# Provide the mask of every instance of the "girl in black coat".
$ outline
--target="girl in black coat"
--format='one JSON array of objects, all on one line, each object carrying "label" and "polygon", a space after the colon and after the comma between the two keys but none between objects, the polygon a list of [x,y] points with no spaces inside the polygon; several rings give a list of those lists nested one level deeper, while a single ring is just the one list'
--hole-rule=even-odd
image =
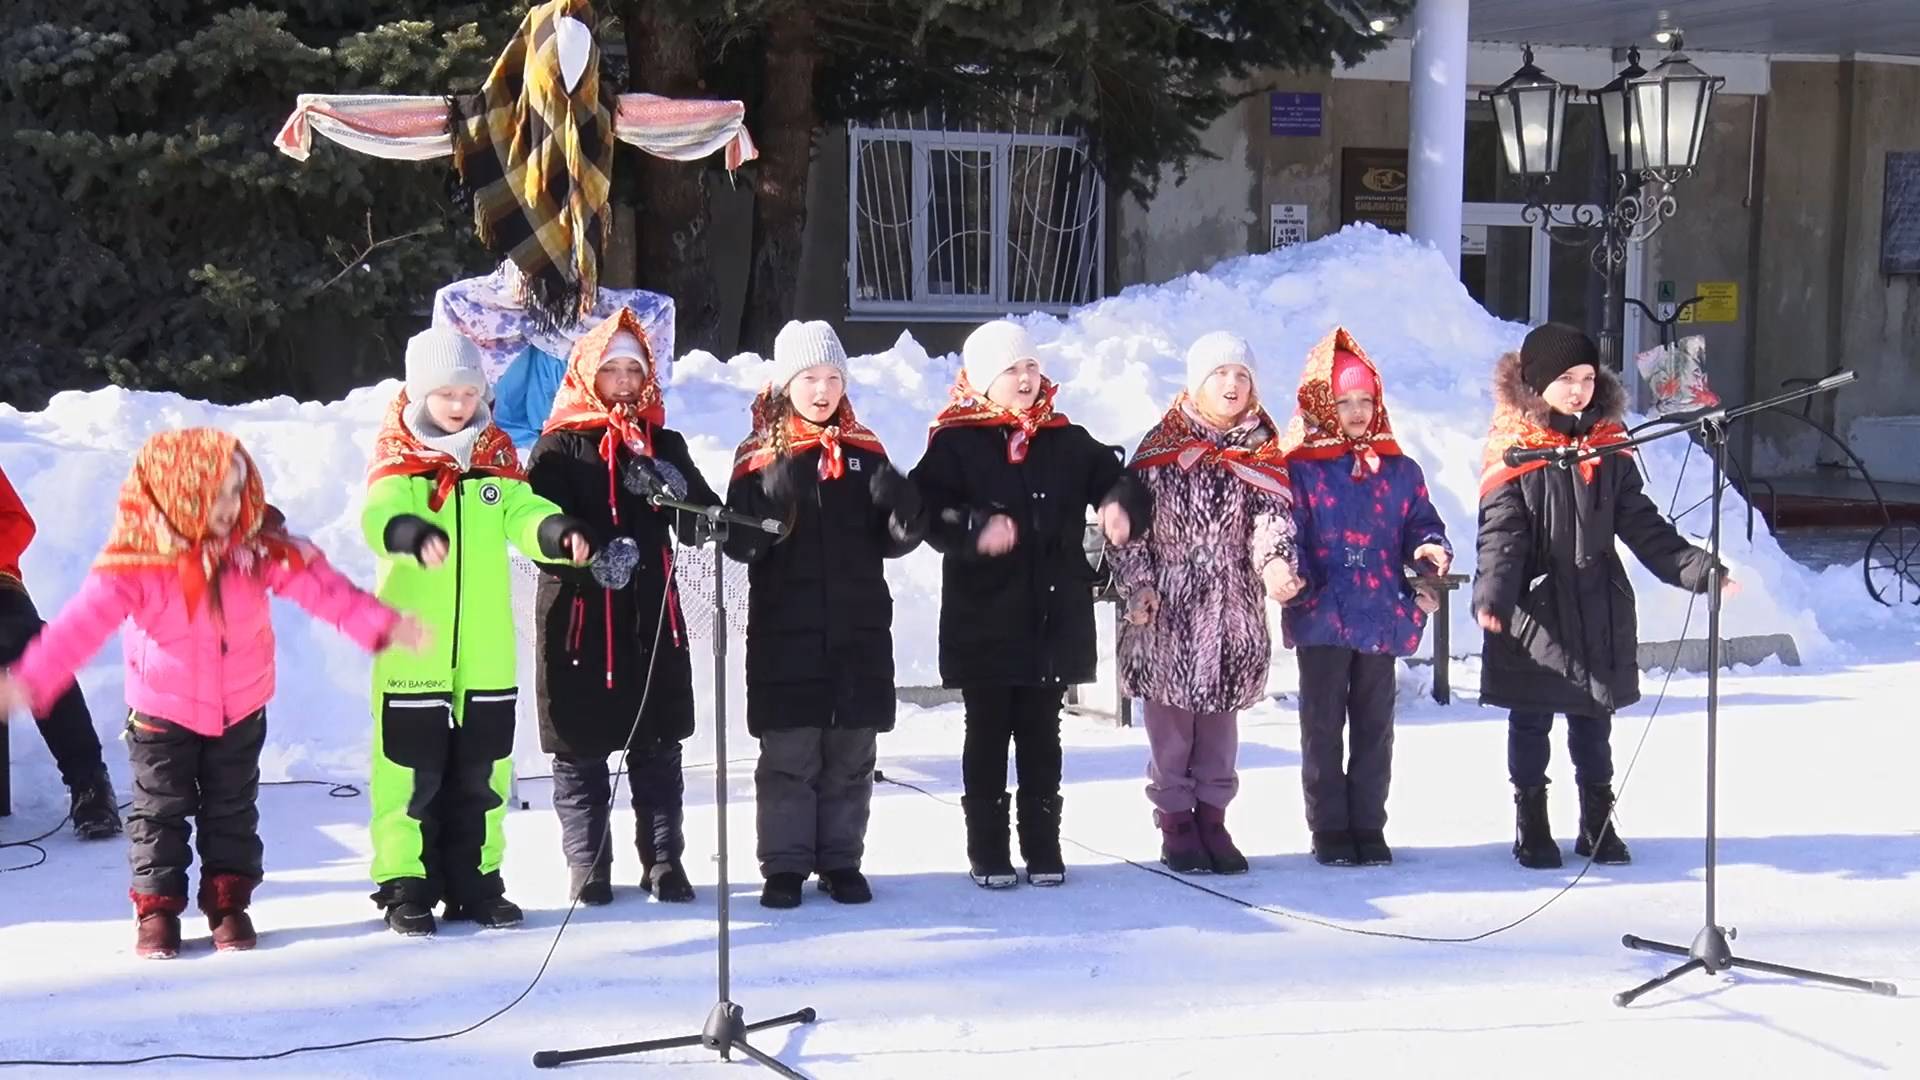
[{"label": "girl in black coat", "polygon": [[1580,790],[1581,825],[1575,853],[1603,863],[1628,863],[1630,853],[1609,824],[1612,807],[1611,714],[1638,701],[1637,630],[1632,588],[1615,546],[1616,536],[1663,582],[1694,592],[1706,592],[1717,573],[1731,594],[1733,584],[1704,551],[1689,544],[1644,493],[1637,464],[1626,453],[1608,454],[1566,470],[1539,462],[1511,468],[1502,461],[1507,448],[1600,447],[1625,441],[1623,389],[1614,373],[1600,366],[1593,340],[1574,328],[1549,323],[1530,332],[1519,352],[1501,358],[1494,375],[1495,411],[1482,480],[1474,609],[1485,635],[1480,702],[1510,709],[1508,755],[1517,811],[1515,856],[1525,867],[1550,868],[1562,865],[1546,811],[1546,771],[1553,714],[1567,715],[1569,750]]},{"label": "girl in black coat", "polygon": [[[681,864],[684,847],[681,742],[695,730],[690,653],[672,580],[673,529],[679,525],[682,543],[691,543],[691,521],[674,522],[674,512],[655,508],[645,498],[660,484],[689,501],[715,505],[719,499],[697,472],[681,434],[666,428],[653,357],[638,319],[624,309],[578,342],[549,420],[530,460],[530,481],[535,491],[598,531],[604,553],[592,569],[542,564],[536,599],[539,659],[536,688],[542,750],[554,755],[554,798],[574,895],[587,905],[610,902],[611,843],[606,838],[612,794],[606,757],[625,752],[643,884],[659,901],[686,902],[695,897]],[[611,544],[617,537],[631,540],[633,547]]]},{"label": "girl in black coat", "polygon": [[754,432],[739,448],[727,506],[752,517],[784,521],[787,530],[777,539],[759,530],[733,529],[725,553],[750,566],[746,664],[748,729],[761,743],[755,775],[759,859],[765,880],[761,903],[774,909],[798,906],[807,875],[818,872],[821,889],[841,903],[866,903],[872,892],[860,869],[872,792],[878,733],[893,729],[896,701],[891,630],[892,604],[883,564],[916,548],[922,531],[920,495],[906,477],[892,467],[876,435],[856,421],[845,393],[846,354],[828,323],[789,323],[776,337],[772,375],[753,407]]},{"label": "girl in black coat", "polygon": [[1052,409],[1057,387],[1041,373],[1037,352],[1025,329],[1006,321],[978,327],[963,346],[963,369],[947,409],[935,420],[927,451],[912,474],[928,504],[930,544],[944,555],[939,650],[942,683],[963,692],[966,731],[963,766],[970,877],[981,887],[1004,888],[1018,882],[1011,863],[1007,777],[1009,739],[1017,749],[1020,846],[1031,884],[1058,885],[1065,873],[1059,845],[1061,764],[1059,715],[1066,686],[1092,682],[1097,665],[1093,599],[1094,572],[1083,549],[1087,510],[1096,506],[1107,541],[1117,547],[1148,527],[1147,496],[1123,467],[1119,449],[1102,443]]}]

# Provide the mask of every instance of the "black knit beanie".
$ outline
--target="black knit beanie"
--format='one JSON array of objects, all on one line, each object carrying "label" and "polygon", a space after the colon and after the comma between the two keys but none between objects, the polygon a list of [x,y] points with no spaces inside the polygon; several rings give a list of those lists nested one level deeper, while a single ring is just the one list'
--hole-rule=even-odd
[{"label": "black knit beanie", "polygon": [[1547,323],[1533,329],[1524,339],[1520,352],[1521,378],[1536,393],[1541,393],[1567,370],[1582,365],[1599,366],[1599,354],[1595,342],[1581,330],[1561,323]]}]

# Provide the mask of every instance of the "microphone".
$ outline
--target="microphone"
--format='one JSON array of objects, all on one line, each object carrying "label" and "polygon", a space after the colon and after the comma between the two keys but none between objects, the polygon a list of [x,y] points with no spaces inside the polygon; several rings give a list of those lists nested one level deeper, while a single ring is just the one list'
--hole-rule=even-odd
[{"label": "microphone", "polygon": [[1579,453],[1579,449],[1572,447],[1551,447],[1535,449],[1529,449],[1518,446],[1511,446],[1503,452],[1502,459],[1505,465],[1511,468],[1516,468],[1536,462],[1545,462],[1560,464]]},{"label": "microphone", "polygon": [[631,493],[649,498],[656,495],[664,495],[676,499],[685,499],[689,489],[684,475],[673,464],[657,459],[636,457],[631,459],[624,472],[623,484]]}]

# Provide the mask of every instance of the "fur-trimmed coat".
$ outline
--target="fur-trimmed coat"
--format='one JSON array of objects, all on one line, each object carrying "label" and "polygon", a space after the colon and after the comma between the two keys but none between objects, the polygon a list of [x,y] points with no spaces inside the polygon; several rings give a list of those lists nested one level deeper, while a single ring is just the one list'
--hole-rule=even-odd
[{"label": "fur-trimmed coat", "polygon": [[[1480,702],[1484,705],[1546,712],[1603,715],[1634,704],[1639,698],[1635,596],[1614,540],[1619,539],[1663,582],[1698,593],[1708,588],[1711,560],[1708,553],[1689,544],[1644,493],[1638,464],[1629,453],[1605,456],[1589,482],[1576,469],[1540,468],[1504,482],[1483,495],[1480,506],[1474,611],[1490,611],[1503,621],[1503,632],[1485,634]],[[1508,354],[1497,364],[1493,380],[1496,417],[1515,414],[1542,427],[1554,423],[1552,409],[1521,378],[1518,354]],[[1582,436],[1595,422],[1623,417],[1626,395],[1616,375],[1602,368],[1593,401],[1579,418],[1560,418],[1563,433]]]},{"label": "fur-trimmed coat", "polygon": [[[1152,528],[1110,553],[1116,583],[1127,598],[1149,587],[1159,596],[1158,613],[1145,627],[1123,623],[1120,636],[1120,677],[1124,694],[1196,712],[1233,712],[1256,703],[1265,691],[1272,651],[1262,571],[1277,558],[1299,570],[1290,495],[1259,490],[1219,464],[1200,464],[1189,470],[1171,464],[1140,469],[1136,474],[1154,500]],[[1277,433],[1244,428],[1226,434],[1195,425],[1219,445],[1256,445]]]}]

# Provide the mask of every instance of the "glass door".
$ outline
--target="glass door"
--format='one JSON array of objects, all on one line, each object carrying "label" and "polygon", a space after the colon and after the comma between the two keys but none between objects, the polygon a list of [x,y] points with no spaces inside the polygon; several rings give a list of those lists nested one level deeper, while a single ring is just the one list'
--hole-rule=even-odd
[{"label": "glass door", "polygon": [[[1575,326],[1598,338],[1603,330],[1605,282],[1592,263],[1593,241],[1575,242],[1577,234],[1557,229],[1557,236],[1524,220],[1522,205],[1511,203],[1466,203],[1463,208],[1461,278],[1470,295],[1495,317],[1532,325],[1554,320]],[[1633,383],[1633,358],[1638,349],[1639,319],[1626,319],[1622,354],[1629,384]],[[1641,250],[1630,246],[1624,278],[1630,296],[1641,276]],[[1553,216],[1566,220],[1579,211],[1597,213],[1598,208],[1555,207]]]}]

